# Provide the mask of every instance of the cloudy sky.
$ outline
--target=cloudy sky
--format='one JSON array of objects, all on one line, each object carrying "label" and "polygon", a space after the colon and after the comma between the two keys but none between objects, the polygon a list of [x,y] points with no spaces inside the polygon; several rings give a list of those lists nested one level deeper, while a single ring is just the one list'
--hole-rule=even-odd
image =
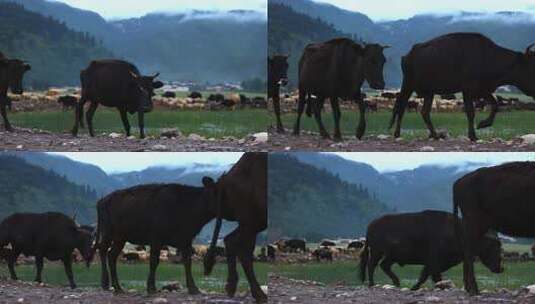
[{"label": "cloudy sky", "polygon": [[475,152],[471,153],[421,153],[417,152],[403,153],[387,152],[381,153],[334,153],[344,158],[369,164],[377,170],[382,172],[389,171],[395,171],[409,169],[413,169],[419,166],[427,164],[435,164],[447,165],[464,164],[469,162],[473,162],[495,164],[500,164],[505,162],[530,160],[535,161],[535,153],[480,153]]},{"label": "cloudy sky", "polygon": [[96,12],[108,19],[113,19],[129,17],[138,17],[153,12],[179,12],[195,10],[216,10],[221,11],[243,9],[265,12],[267,8],[267,0],[198,0],[194,1],[190,0],[56,0],[56,1],[65,3],[71,6]]},{"label": "cloudy sky", "polygon": [[77,152],[75,153],[50,153],[57,155],[62,155],[76,161],[92,164],[98,166],[107,173],[120,172],[137,171],[156,166],[178,167],[195,163],[203,164],[226,165],[236,163],[243,153],[211,153],[207,152],[195,153],[132,153],[110,152],[97,153],[83,152]]},{"label": "cloudy sky", "polygon": [[315,0],[317,2],[329,3],[346,9],[360,12],[365,14],[374,20],[388,20],[411,17],[416,14],[427,13],[447,13],[463,11],[480,12],[515,11],[520,11],[529,12],[535,14],[535,0],[529,0],[453,0],[442,1],[420,0],[406,0],[402,1],[382,0]]}]

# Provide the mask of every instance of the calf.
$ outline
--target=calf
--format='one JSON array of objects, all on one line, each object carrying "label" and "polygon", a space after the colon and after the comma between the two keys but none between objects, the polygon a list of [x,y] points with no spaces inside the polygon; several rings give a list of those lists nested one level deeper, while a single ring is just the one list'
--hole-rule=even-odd
[{"label": "calf", "polygon": [[6,131],[10,132],[14,131],[7,117],[6,108],[10,107],[11,101],[7,95],[8,89],[11,89],[12,93],[17,94],[23,94],[22,80],[25,73],[31,69],[30,65],[22,60],[14,59],[7,59],[0,51],[0,113],[3,119]]},{"label": "calf", "polygon": [[202,99],[202,94],[199,92],[194,91],[192,92],[188,95],[189,98],[198,99]]},{"label": "calf", "polygon": [[[386,215],[371,222],[368,227],[365,247],[360,256],[360,280],[365,281],[367,268],[370,287],[374,285],[374,274],[375,268],[380,261],[380,268],[391,278],[394,285],[400,287],[399,279],[390,268],[395,262],[401,266],[407,265],[424,265],[417,283],[411,289],[417,291],[430,275],[435,283],[442,280],[441,274],[462,261],[463,257],[463,251],[461,243],[456,234],[456,226],[460,225],[460,219],[447,212],[425,210],[424,212]],[[483,264],[493,272],[498,273],[502,271],[501,262],[501,244],[496,236],[485,236],[476,247],[475,254],[480,257]]]},{"label": "calf", "polygon": [[102,267],[102,273],[101,284],[103,289],[109,289],[108,265],[110,269],[112,284],[116,292],[122,290],[118,280],[116,262],[126,242],[139,245],[150,245],[150,270],[146,288],[150,294],[156,292],[155,279],[155,274],[159,261],[161,248],[166,245],[174,247],[181,253],[186,275],[186,285],[190,294],[198,294],[199,291],[194,282],[191,269],[192,241],[202,228],[206,224],[216,216],[216,191],[214,181],[208,177],[203,177],[204,187],[194,187],[175,184],[141,185],[113,192],[99,201],[97,205],[98,222],[95,249],[99,251]]},{"label": "calf", "polygon": [[23,213],[16,213],[6,218],[0,225],[0,248],[10,244],[12,248],[11,251],[6,254],[10,275],[13,280],[18,280],[14,267],[18,257],[21,253],[27,256],[35,256],[35,260],[37,272],[35,281],[42,282],[41,276],[44,258],[54,261],[59,260],[63,262],[66,274],[68,278],[71,288],[76,288],[72,271],[72,256],[74,249],[78,249],[89,268],[93,254],[91,249],[92,241],[92,237],[90,232],[77,226],[71,218],[59,213],[50,212],[45,214]]},{"label": "calf", "polygon": [[334,261],[333,260],[333,254],[331,250],[327,247],[322,247],[316,249],[312,252],[312,256],[315,257],[318,262],[319,262],[322,260],[326,260],[330,262]]},{"label": "calf", "polygon": [[59,97],[57,102],[62,105],[62,110],[65,111],[69,109],[75,109],[77,105],[77,98],[73,96],[69,95],[65,95],[67,96],[63,96]]}]

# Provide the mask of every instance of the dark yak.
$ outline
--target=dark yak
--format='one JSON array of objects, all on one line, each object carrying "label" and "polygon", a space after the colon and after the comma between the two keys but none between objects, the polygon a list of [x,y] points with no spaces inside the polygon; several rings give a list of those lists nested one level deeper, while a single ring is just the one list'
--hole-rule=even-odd
[{"label": "dark yak", "polygon": [[130,136],[130,125],[128,120],[127,113],[133,114],[137,112],[140,132],[140,137],[144,139],[144,114],[151,111],[153,107],[152,98],[154,95],[154,90],[162,87],[163,83],[154,79],[160,74],[158,73],[153,76],[141,76],[138,69],[131,63],[119,60],[100,60],[91,62],[88,68],[82,71],[80,75],[82,90],[81,98],[76,111],[75,124],[72,132],[74,136],[77,136],[79,126],[83,127],[83,111],[85,103],[89,100],[90,106],[86,113],[86,118],[90,134],[93,138],[94,134],[92,119],[99,104],[109,107],[114,107],[119,110],[122,122],[127,136]]},{"label": "dark yak", "polygon": [[57,102],[62,105],[63,112],[71,108],[76,108],[78,101],[76,97],[69,95],[65,95],[67,96],[62,96],[58,98]]},{"label": "dark yak", "polygon": [[206,224],[216,216],[216,187],[214,181],[208,177],[203,177],[204,187],[196,187],[173,184],[142,185],[116,191],[101,199],[97,204],[98,223],[96,241],[94,248],[99,250],[102,268],[101,285],[103,289],[109,289],[109,280],[108,265],[110,269],[112,285],[117,293],[122,291],[117,275],[117,260],[126,242],[143,246],[150,245],[150,270],[147,282],[147,289],[150,294],[156,292],[155,279],[155,273],[159,262],[160,252],[163,246],[173,246],[181,253],[186,275],[186,286],[190,294],[198,294],[199,291],[195,284],[191,270],[192,241],[202,228]]},{"label": "dark yak", "polygon": [[76,288],[72,271],[72,259],[74,249],[78,249],[86,263],[88,268],[92,258],[92,237],[91,232],[78,226],[72,219],[60,213],[50,212],[41,214],[27,213],[16,213],[6,218],[0,225],[0,249],[9,244],[12,248],[11,252],[7,253],[7,260],[11,278],[17,281],[17,278],[14,267],[18,257],[21,253],[27,256],[35,256],[36,267],[37,271],[35,281],[42,282],[41,274],[43,267],[44,258],[53,261],[62,260],[71,288]]},{"label": "dark yak", "polygon": [[24,74],[32,68],[28,63],[18,59],[9,59],[0,52],[0,113],[2,116],[6,131],[12,132],[13,129],[7,117],[6,107],[10,107],[11,103],[7,95],[8,89],[11,89],[12,94],[22,94],[23,90],[22,83]]},{"label": "dark yak", "polygon": [[[463,260],[463,252],[461,243],[456,234],[456,225],[460,225],[460,220],[450,213],[439,211],[427,211],[422,212],[388,215],[379,218],[371,222],[368,227],[365,247],[361,254],[360,271],[360,279],[364,282],[366,278],[366,268],[368,268],[369,287],[374,285],[374,274],[375,268],[380,261],[381,268],[391,279],[395,286],[400,287],[399,278],[392,272],[391,266],[396,263],[401,266],[408,265],[424,265],[417,283],[411,289],[417,291],[430,275],[435,283],[442,280],[441,274],[459,263]],[[477,246],[475,255],[479,256],[484,265],[493,272],[498,273],[502,271],[501,262],[501,244],[496,236],[486,236]]]},{"label": "dark yak", "polygon": [[307,251],[306,245],[306,241],[302,239],[284,239],[276,242],[278,249],[285,252],[298,252],[300,249],[303,253]]},{"label": "dark yak", "polygon": [[209,276],[215,263],[215,247],[223,219],[238,222],[238,227],[224,238],[228,269],[228,276],[225,290],[230,297],[234,296],[237,287],[238,277],[236,266],[237,256],[240,261],[250,286],[251,293],[257,302],[267,302],[267,296],[261,289],[255,275],[253,266],[256,235],[267,228],[267,153],[245,153],[229,172],[220,177],[217,182],[218,204],[217,220],[210,248],[204,259],[205,274]]},{"label": "dark yak", "polygon": [[316,249],[312,252],[312,256],[315,257],[318,262],[319,262],[322,260],[326,260],[332,262],[333,260],[333,252],[327,247],[322,247]]},{"label": "dark yak", "polygon": [[[299,91],[298,114],[294,130],[294,135],[300,135],[300,120],[306,105],[309,109],[306,114],[310,114],[312,108],[322,137],[331,138],[326,130],[321,119],[321,112],[325,99],[329,98],[332,106],[335,123],[335,131],[334,136],[335,140],[341,140],[340,123],[341,114],[338,99],[352,100],[359,103],[360,120],[356,135],[359,139],[363,136],[366,126],[365,118],[366,104],[361,95],[361,87],[365,79],[373,89],[384,89],[383,67],[386,60],[382,50],[388,47],[375,44],[367,44],[362,46],[347,38],[338,38],[323,43],[307,45],[299,62]],[[317,96],[317,101],[312,101],[312,95]]]},{"label": "dark yak", "polygon": [[472,295],[478,294],[478,290],[474,273],[473,260],[476,250],[475,246],[480,242],[482,236],[491,231],[499,232],[510,236],[531,238],[535,237],[535,205],[532,200],[535,195],[535,162],[514,162],[497,166],[478,169],[458,179],[453,186],[453,208],[455,215],[460,208],[462,215],[462,236],[464,236],[464,287]]},{"label": "dark yak", "polygon": [[268,58],[268,99],[271,98],[273,102],[275,115],[277,120],[277,132],[282,133],[285,131],[282,123],[280,115],[280,86],[287,86],[288,80],[287,71],[289,66],[287,60],[289,56],[283,55],[275,55]]},{"label": "dark yak", "polygon": [[330,240],[322,240],[320,244],[320,246],[325,247],[332,247],[336,246],[336,243],[334,241]]},{"label": "dark yak", "polygon": [[473,141],[477,140],[474,128],[474,102],[483,97],[491,106],[491,111],[488,117],[478,124],[478,128],[485,128],[492,125],[497,111],[496,101],[492,94],[501,85],[513,85],[529,96],[535,97],[535,53],[530,50],[531,44],[524,53],[518,52],[501,47],[488,38],[478,33],[453,33],[438,37],[427,42],[415,45],[407,55],[402,58],[403,81],[401,91],[394,107],[390,127],[396,122],[395,137],[400,137],[401,123],[408,100],[414,91],[424,97],[424,104],[421,111],[423,119],[430,133],[430,137],[435,139],[439,138],[431,122],[430,115],[434,94],[453,94],[462,91],[465,110],[468,121],[468,136]]}]

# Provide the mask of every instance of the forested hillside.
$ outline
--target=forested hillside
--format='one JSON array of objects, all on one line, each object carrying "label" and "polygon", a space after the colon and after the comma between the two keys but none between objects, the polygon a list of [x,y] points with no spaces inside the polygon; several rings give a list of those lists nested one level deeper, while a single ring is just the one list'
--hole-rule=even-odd
[{"label": "forested hillside", "polygon": [[394,211],[394,209],[386,207],[384,203],[377,199],[377,195],[361,184],[354,184],[343,181],[337,176],[332,174],[326,170],[317,168],[299,161],[291,155],[279,153],[269,155],[268,181],[268,190],[269,238],[273,240],[282,237],[302,237],[310,241],[316,241],[327,237],[354,237],[364,235],[368,223],[380,215]]},{"label": "forested hillside", "polygon": [[79,85],[79,78],[80,70],[87,66],[90,60],[97,58],[112,57],[111,52],[105,49],[95,37],[85,32],[77,32],[69,29],[66,25],[55,20],[27,10],[21,5],[10,3],[0,2],[0,51],[9,57],[18,58],[28,61],[31,65],[33,70],[25,75],[25,82],[28,86],[38,88],[47,87],[51,85]]},{"label": "forested hillside", "polygon": [[77,215],[76,220],[81,223],[88,224],[93,223],[96,216],[96,209],[93,207],[97,199],[97,194],[91,187],[75,185],[56,173],[30,164],[20,158],[4,154],[0,156],[0,203],[0,220],[13,213],[18,212],[43,212],[54,211],[61,212],[69,216]]}]

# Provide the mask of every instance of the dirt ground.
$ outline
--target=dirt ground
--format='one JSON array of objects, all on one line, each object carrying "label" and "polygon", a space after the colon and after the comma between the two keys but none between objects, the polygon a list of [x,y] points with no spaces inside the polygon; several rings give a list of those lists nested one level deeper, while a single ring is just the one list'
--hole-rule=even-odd
[{"label": "dirt ground", "polygon": [[427,290],[411,291],[388,287],[387,288],[379,287],[370,288],[364,287],[336,286],[325,286],[315,282],[295,280],[277,276],[270,276],[269,281],[269,302],[274,304],[285,303],[301,303],[314,304],[339,303],[386,304],[384,303],[401,304],[432,303],[464,304],[517,303],[535,303],[535,295],[531,295],[526,291],[515,291],[513,292],[505,290],[501,292],[489,293],[482,293],[480,296],[470,297],[462,290],[458,289],[440,290]]},{"label": "dirt ground", "polygon": [[367,136],[360,141],[353,137],[346,136],[342,142],[337,142],[330,140],[321,138],[318,133],[302,131],[301,136],[295,136],[291,135],[291,130],[287,130],[285,134],[279,134],[270,129],[269,134],[270,151],[327,151],[348,152],[352,151],[361,152],[376,152],[380,151],[389,152],[469,152],[520,151],[535,151],[535,145],[527,145],[519,138],[507,141],[497,138],[490,141],[481,140],[477,142],[471,142],[467,137],[451,138],[438,140],[426,139],[394,139],[391,135]]},{"label": "dirt ground", "polygon": [[15,128],[15,132],[11,133],[0,130],[0,150],[6,150],[29,151],[50,151],[75,152],[80,151],[93,152],[97,152],[101,151],[106,152],[116,151],[133,152],[151,151],[160,152],[166,151],[179,152],[187,152],[230,151],[234,152],[247,151],[267,151],[269,148],[267,142],[249,136],[241,139],[235,138],[213,139],[208,139],[197,136],[181,136],[170,138],[154,138],[140,139],[136,137],[127,138],[121,134],[114,134],[118,137],[111,137],[111,134],[102,134],[92,138],[84,134],[75,138],[69,133],[60,134],[39,130]]},{"label": "dirt ground", "polygon": [[123,294],[116,295],[112,292],[108,292],[95,288],[78,288],[74,290],[68,288],[54,287],[27,282],[17,282],[1,278],[0,281],[0,304],[8,303],[57,304],[73,303],[81,304],[85,303],[90,304],[114,304],[118,303],[139,304],[152,303],[156,304],[173,303],[177,303],[192,304],[196,303],[219,304],[228,304],[255,303],[252,297],[248,295],[240,295],[232,299],[222,295],[203,293],[205,294],[194,296],[190,295],[184,290],[180,290],[176,292],[159,292],[158,294],[149,296],[145,293],[132,291],[128,291]]}]

